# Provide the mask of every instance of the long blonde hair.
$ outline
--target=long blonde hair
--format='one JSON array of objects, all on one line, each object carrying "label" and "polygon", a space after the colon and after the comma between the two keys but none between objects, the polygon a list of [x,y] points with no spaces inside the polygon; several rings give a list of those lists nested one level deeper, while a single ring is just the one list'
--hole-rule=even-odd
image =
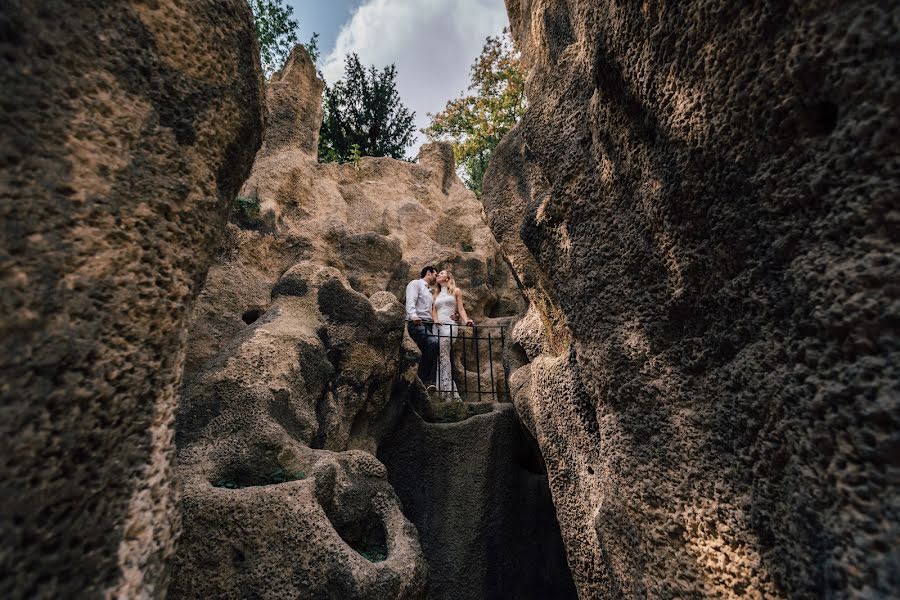
[{"label": "long blonde hair", "polygon": [[[446,284],[447,290],[450,295],[454,294],[456,290],[455,280],[452,273],[448,270],[444,269],[447,275],[447,280]],[[437,283],[435,289],[433,293],[433,298],[436,299],[440,292],[442,287],[440,283]]]}]

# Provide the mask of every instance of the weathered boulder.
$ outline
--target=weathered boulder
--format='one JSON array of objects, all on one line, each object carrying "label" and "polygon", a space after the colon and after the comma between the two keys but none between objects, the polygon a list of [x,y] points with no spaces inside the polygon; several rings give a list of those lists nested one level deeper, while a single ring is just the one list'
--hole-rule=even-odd
[{"label": "weathered boulder", "polygon": [[184,488],[183,529],[169,593],[174,598],[258,596],[264,598],[419,598],[427,572],[414,527],[403,516],[383,466],[368,452],[349,448],[372,448],[371,436],[392,397],[391,388],[399,371],[409,371],[399,351],[403,335],[403,309],[394,297],[371,301],[351,288],[337,269],[304,263],[291,268],[274,289],[282,289],[266,312],[227,345],[186,388],[178,419],[179,470]]},{"label": "weathered boulder", "polygon": [[0,10],[0,193],[2,301],[0,374],[3,412],[0,424],[2,538],[0,597],[6,598],[155,597],[163,593],[167,563],[179,528],[172,468],[174,415],[183,364],[186,322],[234,198],[249,171],[263,128],[262,82],[252,19],[246,3],[239,0],[141,3],[10,0]]},{"label": "weathered boulder", "polygon": [[898,7],[879,2],[727,3],[707,1],[622,3],[604,0],[506,0],[513,31],[528,66],[529,113],[497,150],[485,179],[484,202],[488,219],[531,303],[515,335],[532,362],[514,375],[515,403],[541,448],[576,584],[583,598],[751,598],[888,597],[899,588],[897,450],[900,446],[897,223],[898,171]]},{"label": "weathered boulder", "polygon": [[319,164],[312,150],[321,115],[309,109],[320,102],[322,86],[306,53],[299,46],[268,90],[269,115],[288,115],[272,126],[238,200],[241,212],[234,217],[199,299],[189,335],[184,396],[177,423],[179,472],[184,485],[184,525],[169,593],[173,598],[255,596],[262,598],[422,598],[428,570],[414,526],[405,517],[382,464],[375,457],[379,442],[404,413],[407,387],[414,385],[417,351],[404,336],[403,290],[425,264],[455,267],[473,315],[480,320],[507,318],[520,310],[522,299],[494,238],[481,217],[481,205],[456,177],[448,145],[425,147],[417,164],[385,158],[364,158],[357,164]]}]

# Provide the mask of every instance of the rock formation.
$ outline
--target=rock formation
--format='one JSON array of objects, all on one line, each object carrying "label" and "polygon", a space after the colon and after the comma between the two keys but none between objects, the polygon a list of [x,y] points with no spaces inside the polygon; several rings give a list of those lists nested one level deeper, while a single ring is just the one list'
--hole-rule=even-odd
[{"label": "rock formation", "polygon": [[172,471],[174,414],[183,363],[185,325],[234,197],[249,171],[263,127],[263,98],[254,29],[247,4],[239,0],[143,3],[12,0],[0,12],[0,87],[2,95],[0,182],[3,235],[0,244],[3,417],[0,421],[3,490],[0,494],[3,541],[0,594],[3,598],[150,597],[161,594],[178,527]]},{"label": "rock formation", "polygon": [[407,411],[399,427],[384,438],[377,451],[388,470],[388,478],[403,504],[403,511],[416,525],[430,569],[426,598],[433,600],[575,599],[576,595],[549,492],[546,473],[534,440],[523,428],[511,404],[492,405],[491,411],[459,422],[426,423],[413,411]]},{"label": "rock formation", "polygon": [[[364,158],[357,164],[319,164],[314,153],[322,86],[304,49],[298,47],[268,87],[270,123],[265,141],[237,202],[252,209],[236,213],[199,299],[189,335],[184,396],[178,418],[179,473],[184,484],[184,525],[169,593],[173,598],[258,596],[268,598],[422,598],[429,568],[414,527],[402,511],[383,464],[375,458],[379,443],[411,409],[406,397],[419,397],[422,388],[413,384],[418,351],[404,335],[403,288],[428,263],[455,270],[470,312],[479,322],[496,322],[522,311],[522,297],[493,237],[481,217],[481,205],[456,177],[449,144],[425,146],[417,164],[385,158]],[[530,504],[553,514],[547,496]]]},{"label": "rock formation", "polygon": [[897,7],[878,2],[730,3],[700,1],[627,3],[599,0],[506,0],[513,31],[528,66],[529,113],[497,150],[485,179],[484,202],[489,222],[530,301],[529,313],[517,326],[516,338],[532,362],[513,374],[516,407],[540,444],[575,580],[581,598],[753,598],[888,597],[900,589],[898,549],[898,449],[900,445],[897,256],[898,139]]}]

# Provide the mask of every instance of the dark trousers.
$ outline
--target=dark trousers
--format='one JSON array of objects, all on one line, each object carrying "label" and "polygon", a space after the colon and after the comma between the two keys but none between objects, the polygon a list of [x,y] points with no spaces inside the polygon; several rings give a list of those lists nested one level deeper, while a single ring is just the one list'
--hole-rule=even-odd
[{"label": "dark trousers", "polygon": [[420,326],[410,321],[407,327],[409,334],[420,350],[422,354],[418,368],[418,375],[420,379],[426,386],[435,383],[437,362],[439,347],[438,337],[431,333],[431,323],[423,322]]}]

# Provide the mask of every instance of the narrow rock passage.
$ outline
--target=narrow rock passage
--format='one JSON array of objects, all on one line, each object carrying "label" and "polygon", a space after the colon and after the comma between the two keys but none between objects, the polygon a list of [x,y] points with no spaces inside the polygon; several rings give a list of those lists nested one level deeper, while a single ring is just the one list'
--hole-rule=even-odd
[{"label": "narrow rock passage", "polygon": [[[405,401],[410,390],[422,389],[415,380],[417,353],[412,341],[404,338],[403,290],[427,263],[455,272],[469,315],[482,327],[505,325],[524,309],[522,296],[494,238],[483,221],[479,201],[455,176],[450,144],[426,145],[415,164],[386,158],[363,158],[358,166],[318,163],[314,151],[321,114],[321,83],[306,52],[298,46],[284,70],[267,83],[268,131],[199,297],[187,338],[184,386],[176,427],[183,528],[168,590],[169,598],[251,597],[299,600],[418,600],[424,598],[574,598],[546,478],[510,404],[461,422],[442,426],[423,423]],[[405,426],[421,428],[407,452],[421,462],[395,461],[394,480],[405,490],[427,481],[428,495],[411,515],[430,514],[447,523],[439,530],[432,520],[420,520],[431,554],[421,551],[419,536],[376,456],[384,439]],[[490,388],[501,373],[497,348],[487,347],[478,356],[454,357],[463,389]]]},{"label": "narrow rock passage", "polygon": [[387,467],[388,479],[400,499],[405,516],[416,526],[429,570],[428,599],[462,600],[576,598],[576,591],[566,561],[565,552],[549,490],[546,473],[536,443],[523,428],[512,404],[491,404],[492,410],[454,423],[426,423],[410,405],[396,429],[383,440],[377,456]]}]

